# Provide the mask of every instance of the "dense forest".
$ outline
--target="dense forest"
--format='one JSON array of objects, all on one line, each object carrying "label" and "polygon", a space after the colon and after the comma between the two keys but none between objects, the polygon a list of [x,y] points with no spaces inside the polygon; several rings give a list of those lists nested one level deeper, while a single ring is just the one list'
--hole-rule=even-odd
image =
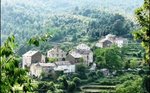
[{"label": "dense forest", "polygon": [[[84,0],[80,1],[78,0],[72,1],[62,0],[58,2],[57,1],[49,0],[51,1],[39,0],[38,2],[34,3],[36,1],[32,0],[27,2],[25,0],[19,1],[20,0],[15,0],[12,2],[8,0],[4,1],[2,1],[2,14],[1,25],[2,43],[10,34],[14,34],[19,45],[20,46],[24,46],[26,40],[36,35],[41,35],[45,33],[52,33],[53,37],[49,41],[52,45],[48,44],[48,41],[44,47],[46,47],[42,50],[45,51],[45,49],[49,48],[56,44],[55,42],[57,42],[57,44],[61,43],[61,47],[64,48],[64,46],[62,45],[68,46],[72,46],[80,42],[90,42],[92,43],[98,40],[102,36],[106,35],[110,33],[120,36],[131,38],[131,31],[135,30],[138,27],[136,23],[134,22],[133,17],[133,12],[136,7],[140,6],[140,2],[142,2],[142,0],[133,0],[135,1],[126,0],[126,2],[122,4],[122,0],[117,1],[113,0],[109,1],[109,0],[102,1],[96,0],[92,1],[90,0],[88,1]],[[21,54],[25,52],[27,50],[31,49],[31,47],[25,46],[23,51],[21,51]],[[124,15],[128,13],[128,16]],[[130,3],[132,5],[127,5]],[[43,47],[42,45],[39,47]]]}]

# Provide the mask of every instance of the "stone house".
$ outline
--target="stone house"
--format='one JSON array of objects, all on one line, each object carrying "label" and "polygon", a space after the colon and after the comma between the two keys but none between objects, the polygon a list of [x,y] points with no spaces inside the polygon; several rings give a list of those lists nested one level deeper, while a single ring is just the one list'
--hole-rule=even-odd
[{"label": "stone house", "polygon": [[100,48],[106,47],[110,47],[113,43],[110,41],[106,39],[102,39],[104,40],[100,40],[96,45],[98,47],[102,47]]},{"label": "stone house", "polygon": [[75,65],[70,63],[69,61],[58,61],[54,63],[33,63],[30,68],[30,75],[37,77],[40,77],[42,73],[47,74],[45,75],[51,74],[55,74],[55,72],[62,71],[64,73],[74,73],[75,71]]},{"label": "stone house", "polygon": [[23,68],[28,67],[30,67],[31,64],[40,62],[44,63],[45,61],[45,56],[44,56],[38,51],[31,50],[22,55],[22,66]]},{"label": "stone house", "polygon": [[83,58],[86,64],[89,65],[91,63],[93,63],[93,53],[88,45],[81,43],[83,44],[79,44],[76,48],[76,52],[77,52],[81,55],[82,55]]},{"label": "stone house", "polygon": [[57,66],[53,63],[33,63],[30,68],[30,74],[31,76],[40,77],[43,72],[45,74],[54,73],[54,69],[53,71],[54,67],[55,67]]},{"label": "stone house", "polygon": [[65,52],[57,46],[51,49],[47,52],[47,57],[50,58],[55,58],[59,60],[65,60],[66,56],[67,53]]},{"label": "stone house", "polygon": [[87,45],[83,43],[79,44],[76,48],[78,50],[90,50],[90,47]]},{"label": "stone house", "polygon": [[79,44],[75,49],[69,52],[69,56],[68,54],[66,59],[72,62],[76,63],[82,60],[81,59],[82,57],[84,62],[86,65],[90,65],[88,64],[93,63],[93,53],[90,49],[90,47],[85,44]]},{"label": "stone house", "polygon": [[117,45],[119,47],[123,47],[123,45],[128,44],[128,40],[126,38],[118,37],[114,35],[110,34],[107,35],[103,38],[99,40],[96,44],[97,47],[101,47],[101,48],[105,47],[109,47],[114,44],[115,45]]},{"label": "stone house", "polygon": [[73,64],[79,63],[81,60],[79,60],[83,58],[82,55],[81,55],[78,53],[74,51],[72,51],[67,55],[66,60],[68,60]]}]

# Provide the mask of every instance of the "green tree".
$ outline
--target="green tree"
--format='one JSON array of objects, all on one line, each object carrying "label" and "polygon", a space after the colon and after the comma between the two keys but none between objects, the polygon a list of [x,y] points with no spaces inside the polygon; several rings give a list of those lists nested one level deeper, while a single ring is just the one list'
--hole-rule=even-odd
[{"label": "green tree", "polygon": [[19,57],[20,56],[16,55],[15,50],[16,45],[15,41],[15,37],[13,35],[12,37],[8,37],[8,38],[5,43],[1,46],[0,50],[1,50],[0,54],[1,58],[0,67],[1,67],[0,72],[1,70],[1,80],[0,84],[1,88],[1,93],[14,92],[14,90],[13,89],[16,84],[20,84],[18,85],[23,86],[23,91],[28,92],[26,91],[31,91],[31,87],[32,88],[30,84],[31,83],[31,79],[29,79],[28,75],[27,77],[27,72],[26,70],[19,67],[20,59],[19,61]]},{"label": "green tree", "polygon": [[137,59],[133,58],[134,59],[130,60],[130,68],[133,68],[134,69],[138,67],[139,66],[139,62],[138,64]]},{"label": "green tree", "polygon": [[[138,77],[135,77],[137,78],[133,80],[129,80],[129,79],[124,82],[123,84],[117,86],[116,91],[116,93],[144,93],[141,86],[142,84],[142,78]],[[130,79],[131,79],[131,78],[130,77]]]},{"label": "green tree", "polygon": [[74,91],[76,87],[75,83],[73,82],[69,82],[68,85],[68,89],[69,93]]},{"label": "green tree", "polygon": [[149,66],[149,70],[148,74],[144,79],[144,83],[143,81],[144,85],[144,89],[145,89],[150,93],[150,87],[149,89],[150,85],[150,82],[149,84],[150,78],[150,0],[144,0],[144,4],[135,11],[135,14],[138,22],[141,28],[133,34],[135,38],[136,39],[141,41],[141,43],[145,50],[145,58],[144,56],[145,61],[148,65]]},{"label": "green tree", "polygon": [[37,89],[36,90],[40,93],[47,93],[49,91],[50,92],[55,90],[55,87],[53,82],[48,83],[46,82],[40,82],[38,85]]},{"label": "green tree", "polygon": [[100,65],[97,67],[112,69],[110,70],[118,69],[122,68],[123,62],[123,60],[121,56],[121,52],[119,51],[120,49],[116,47],[112,47],[110,48],[96,49],[95,53],[96,61],[97,65]]},{"label": "green tree", "polygon": [[67,89],[68,87],[67,77],[63,75],[64,76],[60,76],[58,79],[59,82],[63,84],[62,85],[64,86],[64,89]]},{"label": "green tree", "polygon": [[77,77],[75,77],[74,76],[73,81],[76,85],[77,86],[79,86],[81,83],[81,79]]},{"label": "green tree", "polygon": [[99,70],[97,70],[96,73],[97,77],[103,77],[103,73]]},{"label": "green tree", "polygon": [[146,54],[145,57],[145,61],[149,66],[150,69],[150,0],[144,0],[144,2],[143,6],[139,8],[135,11],[136,17],[138,22],[141,27],[140,29],[133,34],[135,38],[135,39],[140,40],[142,45],[145,49]]},{"label": "green tree", "polygon": [[77,40],[77,35],[75,33],[72,38],[72,40],[73,42]]},{"label": "green tree", "polygon": [[87,78],[86,73],[85,75],[86,69],[87,67],[82,63],[78,64],[76,66],[76,71],[79,75],[80,78],[83,79]]},{"label": "green tree", "polygon": [[[14,92],[13,88],[14,88],[15,85],[20,84],[18,85],[22,86],[24,92],[31,91],[32,91],[31,79],[29,78],[27,74],[27,70],[26,69],[22,69],[19,64],[20,64],[19,56],[17,54],[18,50],[14,49],[16,48],[15,38],[13,35],[12,37],[8,37],[8,38],[1,47],[0,50],[1,50],[0,52],[1,60],[0,64],[1,70],[0,68],[1,74],[1,82],[0,80],[1,86],[1,92],[3,93],[10,92]],[[47,41],[47,40],[51,35],[49,34],[47,34],[43,36],[37,36],[36,38],[34,37],[29,40],[28,43],[31,45],[39,46],[40,42],[43,41]]]},{"label": "green tree", "polygon": [[88,78],[94,80],[97,78],[96,72],[94,71],[90,71],[88,74]]}]

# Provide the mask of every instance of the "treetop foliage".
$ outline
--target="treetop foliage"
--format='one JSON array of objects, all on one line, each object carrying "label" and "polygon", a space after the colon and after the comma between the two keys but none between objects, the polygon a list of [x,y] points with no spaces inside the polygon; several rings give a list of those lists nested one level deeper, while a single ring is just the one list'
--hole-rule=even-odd
[{"label": "treetop foliage", "polygon": [[143,6],[142,6],[135,11],[136,16],[138,23],[139,21],[140,26],[141,26],[139,30],[134,32],[134,35],[135,39],[140,40],[142,45],[145,49],[146,54],[145,59],[146,63],[148,63],[150,67],[150,0],[144,0],[144,2]]},{"label": "treetop foliage", "polygon": [[27,91],[31,91],[31,84],[30,86],[31,81],[27,75],[27,71],[24,69],[20,68],[20,60],[19,56],[16,55],[15,52],[14,48],[16,47],[15,44],[15,37],[13,36],[10,37],[9,36],[5,43],[1,46],[0,50],[2,51],[0,52],[1,60],[0,64],[1,70],[1,93],[12,92],[14,92],[13,88],[16,84],[20,84],[19,85],[24,87],[25,89],[22,90]]}]

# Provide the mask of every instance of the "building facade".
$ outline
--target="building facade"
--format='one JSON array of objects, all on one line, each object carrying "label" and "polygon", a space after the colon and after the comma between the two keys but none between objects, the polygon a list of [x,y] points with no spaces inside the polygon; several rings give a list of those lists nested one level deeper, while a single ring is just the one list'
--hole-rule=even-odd
[{"label": "building facade", "polygon": [[113,45],[113,44],[119,46],[117,47],[122,47],[126,44],[128,44],[128,40],[126,38],[118,37],[114,35],[110,34],[109,34],[105,36],[106,37],[101,39],[96,43],[96,47],[104,48],[105,47],[109,47]]},{"label": "building facade", "polygon": [[33,51],[31,50],[29,51],[24,54],[23,53],[22,60],[22,66],[23,68],[28,67],[30,67],[31,64],[41,62],[45,62],[45,59],[43,55],[38,51]]},{"label": "building facade", "polygon": [[53,74],[56,72],[61,71],[64,73],[74,73],[75,71],[75,65],[70,63],[69,61],[58,61],[54,63],[33,63],[30,68],[30,75],[32,76],[39,77],[43,74],[42,73],[46,74],[46,75],[54,73]]},{"label": "building facade", "polygon": [[54,71],[63,71],[63,73],[74,73],[75,71],[75,64],[71,64],[70,61],[57,61],[56,63],[55,61],[56,68],[55,66]]},{"label": "building facade", "polygon": [[30,74],[31,76],[40,77],[42,73],[47,74],[51,73],[55,70],[53,70],[56,65],[53,63],[33,63],[30,68]]},{"label": "building facade", "polygon": [[62,60],[66,58],[66,54],[68,53],[65,52],[57,46],[53,48],[47,52],[47,57],[50,58],[55,58],[59,60]]},{"label": "building facade", "polygon": [[82,55],[81,55],[78,53],[74,51],[70,51],[70,53],[66,56],[66,60],[70,61],[73,65],[74,64],[81,62],[80,58],[81,59],[83,59]]},{"label": "building facade", "polygon": [[93,63],[93,52],[91,51],[89,46],[85,44],[79,44],[75,49],[69,52],[69,56],[68,54],[66,59],[70,61],[75,63],[79,63],[81,60],[82,59],[83,59],[83,63],[87,64],[85,65],[90,65],[88,64]]}]

